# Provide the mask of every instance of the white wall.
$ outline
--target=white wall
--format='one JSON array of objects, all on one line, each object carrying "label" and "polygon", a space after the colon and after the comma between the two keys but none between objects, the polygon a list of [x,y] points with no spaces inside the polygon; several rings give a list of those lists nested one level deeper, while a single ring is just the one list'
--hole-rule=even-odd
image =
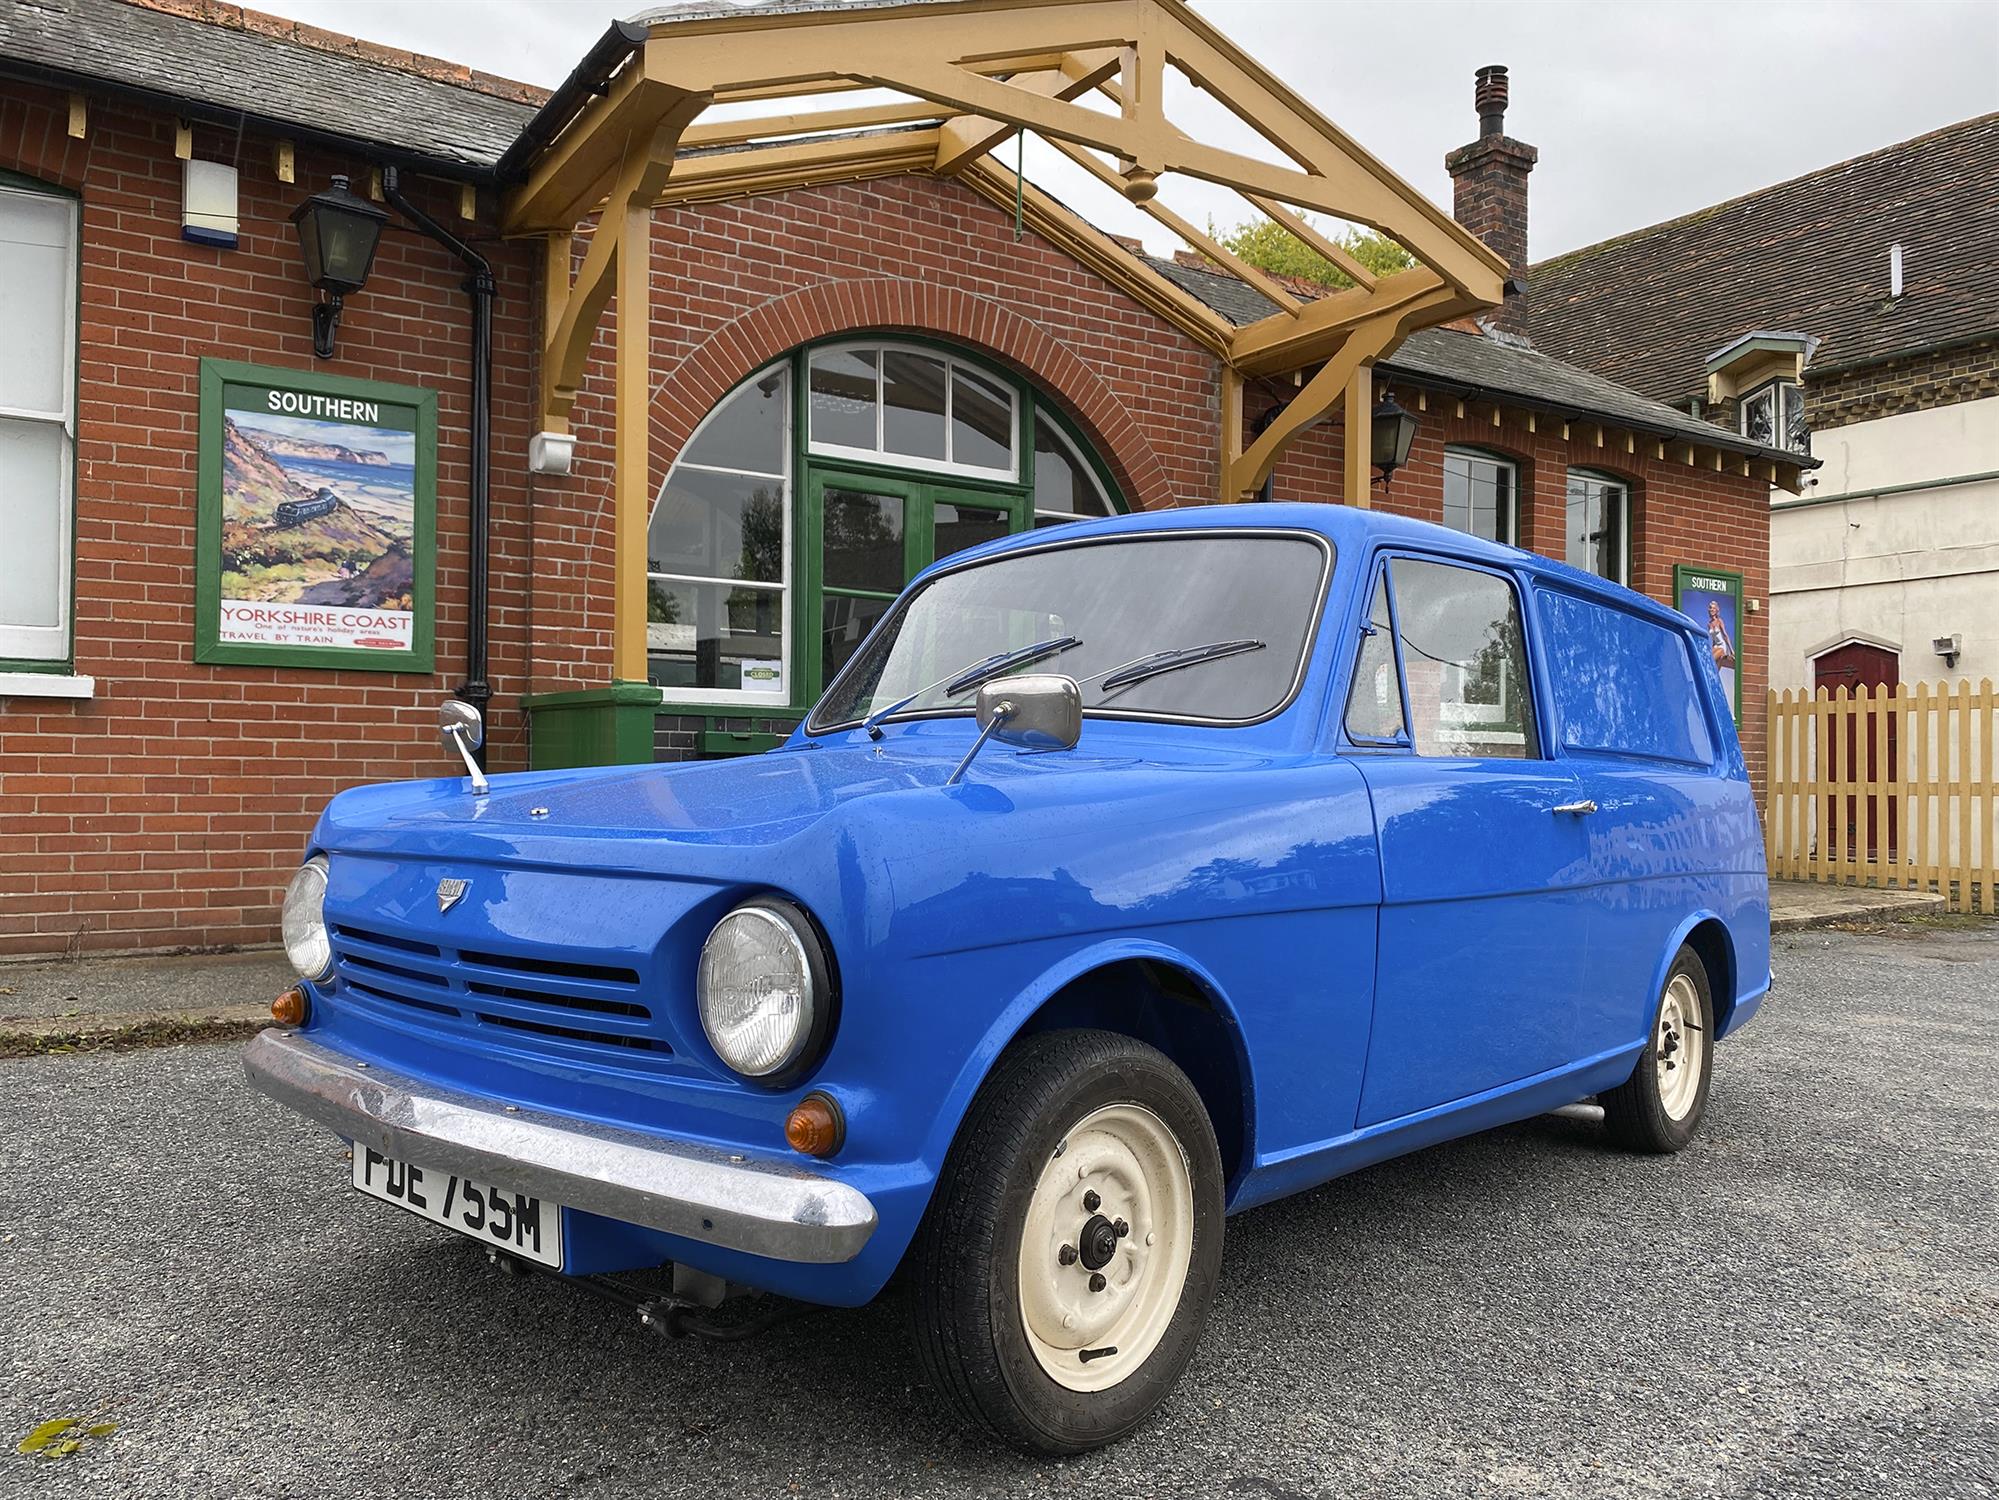
[{"label": "white wall", "polygon": [[[1999,399],[1987,399],[1882,418],[1813,434],[1813,453],[1825,461],[1802,503],[1782,492],[1774,495],[1771,523],[1770,684],[1776,689],[1812,686],[1811,655],[1850,638],[1866,639],[1901,650],[1901,678],[1904,683],[1999,676],[1999,478],[1877,496],[1872,491],[1999,471]],[[1961,635],[1963,652],[1953,669],[1931,652],[1933,638]]]}]

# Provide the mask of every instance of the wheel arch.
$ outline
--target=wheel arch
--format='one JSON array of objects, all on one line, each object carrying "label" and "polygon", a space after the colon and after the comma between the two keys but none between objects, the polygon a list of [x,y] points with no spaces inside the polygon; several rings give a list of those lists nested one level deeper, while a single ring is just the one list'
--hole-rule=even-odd
[{"label": "wheel arch", "polygon": [[1156,943],[1123,941],[1085,949],[1052,966],[1021,992],[984,1036],[955,1081],[940,1123],[941,1139],[932,1143],[939,1161],[948,1150],[979,1088],[1007,1049],[1028,1036],[1071,1027],[1114,1031],[1156,1047],[1185,1072],[1204,1103],[1215,1131],[1226,1178],[1225,1196],[1230,1198],[1254,1160],[1255,1123],[1253,1070],[1237,1011],[1214,976],[1186,954]]},{"label": "wheel arch", "polygon": [[1688,916],[1674,933],[1660,960],[1652,988],[1654,998],[1663,991],[1668,971],[1682,946],[1691,947],[1706,969],[1714,1012],[1713,1020],[1717,1036],[1726,1033],[1738,997],[1737,962],[1734,943],[1724,920],[1715,912],[1705,909]]}]

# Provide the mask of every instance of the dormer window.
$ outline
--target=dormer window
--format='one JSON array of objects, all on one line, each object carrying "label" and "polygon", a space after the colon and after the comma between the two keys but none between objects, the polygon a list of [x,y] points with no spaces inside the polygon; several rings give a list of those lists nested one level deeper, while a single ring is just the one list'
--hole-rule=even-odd
[{"label": "dormer window", "polygon": [[1746,334],[1707,356],[1708,400],[1717,403],[1733,398],[1737,403],[1739,431],[1749,440],[1770,448],[1810,454],[1810,436],[1806,419],[1802,379],[1819,340],[1810,333],[1765,329]]},{"label": "dormer window", "polygon": [[1742,398],[1739,404],[1740,431],[1752,442],[1805,454],[1810,453],[1810,434],[1806,419],[1803,388],[1796,380],[1772,380]]}]

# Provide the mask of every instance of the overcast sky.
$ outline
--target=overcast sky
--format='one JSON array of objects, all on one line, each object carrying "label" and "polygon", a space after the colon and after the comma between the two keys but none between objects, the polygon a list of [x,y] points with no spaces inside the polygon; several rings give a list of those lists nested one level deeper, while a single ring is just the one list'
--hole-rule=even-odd
[{"label": "overcast sky", "polygon": [[[1197,9],[1422,192],[1449,206],[1443,154],[1476,135],[1471,78],[1480,64],[1508,64],[1514,91],[1507,132],[1540,148],[1531,194],[1532,255],[1537,259],[1656,222],[1999,107],[1999,0],[1483,0],[1196,0]],[[549,87],[559,82],[612,19],[643,7],[584,0],[248,0],[257,8]],[[1028,154],[1028,174],[1097,222],[1169,250],[1172,237],[1044,150]],[[1162,198],[1195,222],[1232,223],[1248,215],[1237,199],[1201,184],[1174,183]],[[1243,150],[1249,142],[1212,102],[1189,94],[1168,107],[1185,107],[1202,137]]]}]

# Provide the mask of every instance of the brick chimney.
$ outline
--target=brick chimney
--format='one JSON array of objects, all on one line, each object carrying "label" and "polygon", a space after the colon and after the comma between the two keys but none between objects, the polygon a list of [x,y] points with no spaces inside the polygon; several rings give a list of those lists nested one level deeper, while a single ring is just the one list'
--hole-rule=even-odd
[{"label": "brick chimney", "polygon": [[[1444,162],[1454,181],[1453,217],[1507,261],[1513,279],[1524,289],[1528,252],[1528,177],[1538,159],[1538,149],[1505,135],[1504,118],[1509,98],[1508,69],[1494,64],[1477,70],[1474,97],[1480,125],[1479,139],[1448,154]],[[1524,338],[1528,333],[1523,294],[1514,294],[1483,320],[1498,330]]]}]

